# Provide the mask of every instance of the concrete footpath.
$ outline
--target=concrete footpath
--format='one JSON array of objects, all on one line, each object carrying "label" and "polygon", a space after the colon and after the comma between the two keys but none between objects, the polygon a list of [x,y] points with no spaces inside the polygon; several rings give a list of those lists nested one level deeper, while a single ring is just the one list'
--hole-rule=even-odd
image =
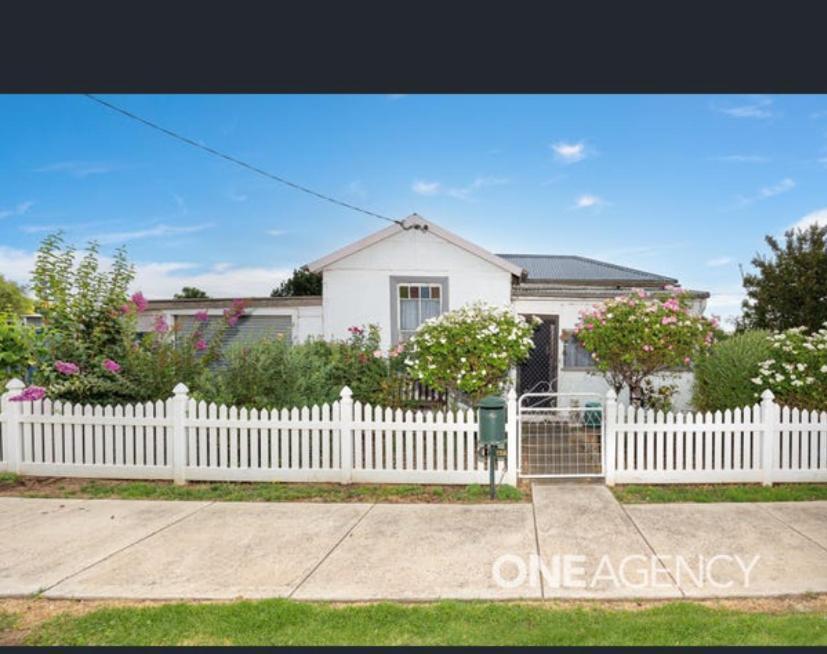
[{"label": "concrete footpath", "polygon": [[593,598],[598,599],[763,596],[827,592],[827,502],[714,504],[620,505],[603,485],[535,485],[532,503],[463,505],[188,502],[0,498],[0,597],[39,594],[54,598],[220,599],[278,597],[336,601],[393,600]]}]

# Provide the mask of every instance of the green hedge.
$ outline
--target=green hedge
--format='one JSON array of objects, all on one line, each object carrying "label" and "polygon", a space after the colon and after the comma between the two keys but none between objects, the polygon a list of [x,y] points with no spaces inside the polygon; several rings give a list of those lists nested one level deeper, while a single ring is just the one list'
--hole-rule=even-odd
[{"label": "green hedge", "polygon": [[695,362],[694,373],[693,404],[697,410],[708,411],[731,409],[757,403],[756,393],[762,390],[750,380],[757,376],[760,362],[772,357],[770,344],[768,340],[769,332],[756,330],[737,334],[715,343],[706,355]]}]

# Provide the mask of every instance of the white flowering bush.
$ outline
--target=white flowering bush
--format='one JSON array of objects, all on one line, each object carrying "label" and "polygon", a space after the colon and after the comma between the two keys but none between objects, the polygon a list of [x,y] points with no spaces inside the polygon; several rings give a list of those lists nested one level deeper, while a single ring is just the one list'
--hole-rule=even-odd
[{"label": "white flowering bush", "polygon": [[769,336],[773,356],[760,363],[758,375],[751,380],[757,389],[755,394],[757,398],[763,389],[768,388],[773,391],[778,402],[786,405],[809,409],[827,410],[827,321],[819,331],[808,334],[805,327],[797,327]]},{"label": "white flowering bush", "polygon": [[405,348],[406,362],[411,376],[431,388],[464,398],[474,403],[487,394],[499,394],[503,389],[510,369],[527,358],[534,345],[532,335],[540,321],[537,317],[529,321],[505,307],[496,307],[478,302],[425,321],[407,342]]}]

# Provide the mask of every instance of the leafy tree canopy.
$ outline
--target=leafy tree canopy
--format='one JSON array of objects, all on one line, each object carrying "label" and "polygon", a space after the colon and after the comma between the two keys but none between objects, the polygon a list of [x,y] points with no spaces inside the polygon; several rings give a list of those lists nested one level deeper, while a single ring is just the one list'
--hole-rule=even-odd
[{"label": "leafy tree canopy", "polygon": [[757,255],[751,262],[757,271],[744,276],[743,283],[747,296],[743,304],[743,314],[737,329],[766,329],[781,331],[800,326],[812,331],[818,331],[827,320],[827,226],[812,225],[804,230],[790,230],[785,233],[785,242],[783,247],[774,236],[766,235],[765,240],[771,251],[770,256]]},{"label": "leafy tree canopy", "polygon": [[33,303],[25,294],[25,288],[11,280],[6,279],[0,274],[0,312],[18,315],[23,315],[29,313],[33,310]]},{"label": "leafy tree canopy", "polygon": [[294,270],[291,277],[280,284],[278,288],[274,289],[271,293],[271,297],[314,296],[322,295],[322,277],[321,273],[315,273],[310,271],[306,265]]},{"label": "leafy tree canopy", "polygon": [[186,286],[182,288],[181,292],[175,294],[174,297],[176,299],[208,299],[208,296],[206,292],[196,287]]}]

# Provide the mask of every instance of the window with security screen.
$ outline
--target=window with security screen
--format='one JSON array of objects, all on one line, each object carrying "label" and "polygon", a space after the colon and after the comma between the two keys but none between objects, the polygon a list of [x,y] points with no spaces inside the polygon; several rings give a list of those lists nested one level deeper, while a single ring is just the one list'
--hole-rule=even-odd
[{"label": "window with security screen", "polygon": [[441,284],[419,283],[399,283],[397,287],[397,298],[398,308],[397,315],[399,340],[403,341],[410,337],[423,322],[441,314],[443,310],[443,290]]},{"label": "window with security screen", "polygon": [[594,368],[595,366],[591,353],[586,350],[579,342],[574,334],[570,334],[564,341],[564,368]]}]

